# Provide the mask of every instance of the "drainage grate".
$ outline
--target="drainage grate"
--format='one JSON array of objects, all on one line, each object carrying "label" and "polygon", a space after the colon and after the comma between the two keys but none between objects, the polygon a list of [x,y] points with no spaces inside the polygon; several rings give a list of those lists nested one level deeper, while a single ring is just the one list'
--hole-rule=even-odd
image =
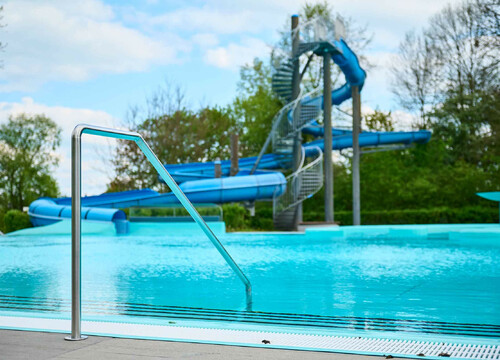
[{"label": "drainage grate", "polygon": [[[260,331],[204,328],[177,326],[151,325],[88,321],[82,321],[82,330],[83,334],[132,338],[206,343],[258,347],[358,354],[369,355],[389,355],[396,357],[435,359],[449,358],[454,359],[473,359],[500,360],[500,345],[455,344],[446,342],[429,342],[345,336],[312,335],[308,334]],[[41,331],[68,332],[71,321],[37,318],[0,316],[0,328],[37,330]]]}]

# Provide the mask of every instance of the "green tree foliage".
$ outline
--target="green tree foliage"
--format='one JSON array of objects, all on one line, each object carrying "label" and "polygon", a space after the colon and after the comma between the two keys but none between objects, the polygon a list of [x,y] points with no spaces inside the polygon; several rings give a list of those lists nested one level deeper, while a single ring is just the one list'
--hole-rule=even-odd
[{"label": "green tree foliage", "polygon": [[[144,138],[163,163],[174,164],[209,161],[218,158],[230,158],[230,135],[235,123],[229,111],[222,108],[214,107],[212,108],[204,108],[197,112],[184,109],[178,110],[168,114],[146,119],[136,125],[132,129],[142,134]],[[113,163],[117,177],[109,184],[109,191],[119,191],[144,188],[154,188],[161,189],[156,171],[143,155],[135,143],[130,141],[119,141]]]},{"label": "green tree foliage", "polygon": [[[361,156],[360,170],[361,206],[363,211],[373,211],[442,208],[460,209],[470,206],[481,206],[495,209],[497,205],[492,202],[488,203],[477,196],[475,192],[486,191],[500,191],[500,184],[494,179],[500,179],[500,175],[462,160],[452,160],[445,142],[438,140],[434,140],[426,144],[420,144],[404,150],[397,150],[365,154]],[[335,211],[352,211],[352,188],[351,165],[349,161],[345,163],[336,163],[334,170],[334,201]],[[318,194],[304,203],[304,213],[321,213],[324,208],[324,198],[321,190]]]},{"label": "green tree foliage", "polygon": [[51,174],[52,169],[58,162],[58,158],[54,152],[60,144],[61,130],[52,120],[42,115],[32,115],[21,114],[14,117],[10,117],[7,123],[0,125],[0,202],[4,208],[21,210],[25,206],[40,196],[58,196],[58,186]]},{"label": "green tree foliage", "polygon": [[257,155],[264,143],[271,129],[273,119],[276,114],[283,105],[272,90],[271,85],[271,66],[256,57],[252,65],[243,66],[240,71],[240,80],[238,83],[238,94],[232,105],[232,110],[236,119],[238,119],[238,126],[240,130],[241,138],[241,151],[243,156],[250,156]]},{"label": "green tree foliage", "polygon": [[494,170],[492,166],[499,163],[500,157],[500,88],[495,91],[476,91],[466,95],[460,94],[452,94],[429,114],[434,132],[434,136],[447,144],[451,161],[459,160],[478,165],[480,168]]},{"label": "green tree foliage", "polygon": [[[417,115],[419,119],[414,128],[426,128],[432,130],[432,137],[429,143],[404,150],[366,154],[361,156],[361,199],[362,209],[368,211],[419,209],[452,209],[444,219],[461,219],[465,217],[452,215],[454,209],[465,209],[471,206],[495,207],[474,195],[480,191],[500,191],[500,78],[499,74],[500,38],[498,23],[498,2],[487,0],[473,0],[447,6],[430,19],[428,26],[421,31],[408,33],[401,44],[397,61],[393,69],[393,91],[402,106]],[[340,211],[350,210],[351,196],[350,159],[336,168],[335,193],[335,208]],[[370,130],[393,130],[390,114],[376,112],[365,118],[365,125]]]},{"label": "green tree foliage", "polygon": [[366,115],[364,119],[365,123],[367,129],[371,131],[394,131],[394,124],[393,120],[391,116],[391,112],[385,113],[379,110],[375,110],[373,113]]},{"label": "green tree foliage", "polygon": [[[487,222],[491,221],[495,212],[495,204],[486,202],[477,196],[475,192],[500,190],[498,132],[498,101],[493,96],[482,99],[476,99],[476,104],[466,112],[457,110],[455,101],[450,99],[440,106],[433,115],[433,137],[428,144],[418,144],[407,149],[363,154],[361,158],[360,171],[362,209],[370,223],[384,223],[391,219],[392,223],[416,223],[455,222],[460,221],[471,222],[481,220]],[[350,157],[347,162],[337,163],[334,170],[335,180],[335,210],[340,213],[352,210],[352,182]],[[376,111],[365,117],[365,124],[368,130],[379,131],[393,131],[393,121],[390,113]],[[304,211],[306,220],[321,220],[320,214],[323,208],[323,194],[321,192],[313,198],[306,201]],[[485,212],[471,213],[467,208],[476,206],[486,208]],[[491,122],[494,126],[490,129],[483,120],[494,116],[497,120]],[[345,217],[338,217],[346,224],[350,224]],[[429,219],[433,214],[442,220]],[[383,211],[394,211],[381,216]],[[434,209],[425,212],[421,209]],[[411,212],[399,213],[398,210]]]}]

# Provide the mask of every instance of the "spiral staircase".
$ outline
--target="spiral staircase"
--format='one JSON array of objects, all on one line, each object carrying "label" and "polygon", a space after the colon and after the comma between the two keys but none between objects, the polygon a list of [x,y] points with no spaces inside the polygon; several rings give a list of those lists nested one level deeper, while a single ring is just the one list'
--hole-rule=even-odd
[{"label": "spiral staircase", "polygon": [[[321,95],[321,90],[314,91],[291,101],[292,87],[293,59],[286,59],[276,71],[272,78],[272,87],[278,96],[288,103],[280,110],[273,120],[272,143],[272,149],[273,153],[284,155],[283,164],[285,169],[292,169],[293,163],[294,144],[297,133],[320,117],[322,113],[321,105],[301,105],[301,101],[307,97],[313,97]],[[321,189],[323,185],[323,153],[319,147],[316,151],[316,157],[306,164],[305,150],[301,147],[300,167],[286,178],[287,183],[286,190],[279,196],[273,197],[273,219],[275,228],[279,230],[289,230],[295,228],[298,205]]]},{"label": "spiral staircase", "polygon": [[276,68],[272,77],[272,89],[286,104],[277,114],[273,120],[272,130],[254,165],[255,169],[268,144],[272,139],[272,152],[282,155],[281,165],[284,170],[294,170],[286,179],[286,189],[281,195],[276,194],[273,199],[273,218],[275,229],[290,230],[297,228],[298,205],[321,189],[323,185],[323,151],[318,147],[312,152],[308,147],[308,155],[306,159],[304,148],[294,150],[296,140],[305,127],[311,128],[319,126],[317,119],[321,117],[323,112],[323,106],[322,101],[316,101],[322,97],[323,89],[318,89],[306,94],[301,93],[293,100],[293,82],[295,66],[300,66],[300,56],[306,53],[309,57],[301,72],[304,72],[314,55],[324,56],[325,52],[333,55],[343,53],[331,40],[345,36],[343,21],[339,18],[334,21],[321,17],[317,17],[297,27],[291,31],[292,43],[295,50],[289,52]]}]

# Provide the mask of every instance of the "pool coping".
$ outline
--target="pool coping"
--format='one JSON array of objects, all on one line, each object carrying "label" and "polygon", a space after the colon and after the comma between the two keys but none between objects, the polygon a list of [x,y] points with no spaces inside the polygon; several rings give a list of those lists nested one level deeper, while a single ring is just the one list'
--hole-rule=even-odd
[{"label": "pool coping", "polygon": [[[230,329],[199,327],[192,327],[176,325],[155,325],[126,322],[82,321],[82,331],[85,335],[151,340],[165,340],[169,341],[265,348],[327,352],[349,354],[384,356],[390,355],[395,357],[421,359],[420,353],[425,354],[425,359],[442,359],[444,354],[448,354],[450,359],[500,359],[500,345],[483,345],[437,341],[424,341],[378,338],[358,336],[324,335],[308,334],[297,332],[283,332],[264,330],[260,331],[254,330]],[[0,328],[8,330],[19,330],[62,333],[69,332],[71,320],[34,317],[14,316],[0,316]]]}]

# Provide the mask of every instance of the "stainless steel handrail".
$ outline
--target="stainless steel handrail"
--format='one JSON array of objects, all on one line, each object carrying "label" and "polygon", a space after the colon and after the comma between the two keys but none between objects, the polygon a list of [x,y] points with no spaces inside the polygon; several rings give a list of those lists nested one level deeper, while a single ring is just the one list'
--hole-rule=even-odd
[{"label": "stainless steel handrail", "polygon": [[82,340],[87,338],[81,332],[81,136],[86,134],[135,141],[145,155],[180,202],[201,228],[228,264],[244,284],[246,292],[246,298],[247,310],[251,310],[252,302],[252,292],[251,283],[209,227],[183,192],[139,133],[84,124],[79,124],[73,129],[71,142],[72,152],[72,296],[71,319],[71,335],[64,339],[69,340]]}]

